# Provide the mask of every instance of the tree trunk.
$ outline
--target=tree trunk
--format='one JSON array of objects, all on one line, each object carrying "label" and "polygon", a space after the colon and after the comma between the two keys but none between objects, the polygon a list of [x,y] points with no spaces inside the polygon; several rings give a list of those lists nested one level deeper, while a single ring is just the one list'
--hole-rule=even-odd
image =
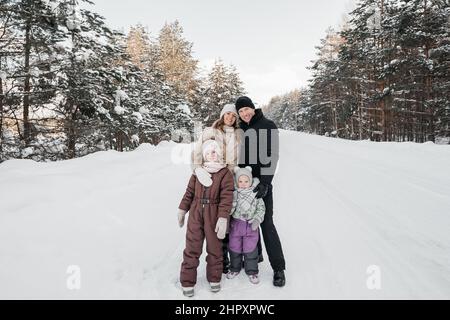
[{"label": "tree trunk", "polygon": [[76,116],[73,112],[70,117],[70,122],[68,126],[68,134],[67,132],[68,138],[67,136],[68,142],[68,158],[71,159],[75,158],[76,133],[75,126]]},{"label": "tree trunk", "polygon": [[362,100],[363,94],[362,88],[360,85],[360,102],[358,110],[359,120],[359,140],[362,140],[362,115],[363,99]]},{"label": "tree trunk", "polygon": [[[2,160],[3,144],[3,99],[4,101],[3,92],[3,80],[0,76],[0,161]],[[0,71],[1,69],[1,57],[0,59]]]},{"label": "tree trunk", "polygon": [[[426,135],[426,140],[429,141],[435,142],[435,128],[434,105],[430,105],[426,111],[429,115],[426,120],[427,124]],[[430,102],[432,99],[431,91],[432,93],[432,77],[428,69],[425,80],[425,101]],[[426,43],[425,48],[426,59],[429,60],[429,52],[431,48],[432,44]],[[424,14],[427,15],[428,11],[427,0],[424,0]]]},{"label": "tree trunk", "polygon": [[31,133],[29,119],[30,95],[31,88],[30,83],[30,64],[31,42],[31,23],[30,19],[26,21],[25,38],[25,62],[24,71],[25,75],[24,86],[23,111],[24,139],[26,147],[29,145],[31,137]]},{"label": "tree trunk", "polygon": [[[69,118],[69,122],[67,126],[67,134],[68,158],[70,159],[75,158],[76,154],[75,146],[77,138],[76,133],[77,135],[75,128],[77,117],[76,115],[79,107],[75,105],[75,101],[73,96],[76,86],[75,82],[72,75],[68,80],[69,93],[69,97],[67,99],[67,106],[66,113]],[[76,69],[75,68],[75,63],[74,59],[75,55],[74,51],[74,47],[72,46],[70,59],[71,63],[72,70]],[[72,43],[75,43],[75,34],[72,29],[71,36]],[[74,0],[70,4],[75,5]]]}]

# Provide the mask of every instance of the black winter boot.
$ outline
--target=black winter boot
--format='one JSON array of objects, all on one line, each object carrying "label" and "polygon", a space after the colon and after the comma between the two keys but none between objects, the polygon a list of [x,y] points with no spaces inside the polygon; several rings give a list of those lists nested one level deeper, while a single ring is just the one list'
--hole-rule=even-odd
[{"label": "black winter boot", "polygon": [[285,284],[285,275],[283,270],[279,271],[275,271],[274,273],[273,280],[273,285],[277,287],[283,287]]}]

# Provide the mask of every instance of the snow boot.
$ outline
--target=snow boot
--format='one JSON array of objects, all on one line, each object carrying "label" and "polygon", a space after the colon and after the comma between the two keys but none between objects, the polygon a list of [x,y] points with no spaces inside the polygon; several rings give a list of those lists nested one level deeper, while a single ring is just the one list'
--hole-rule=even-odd
[{"label": "snow boot", "polygon": [[283,287],[285,284],[285,275],[283,270],[279,270],[281,271],[276,271],[274,272],[273,281],[273,285],[277,287]]},{"label": "snow boot", "polygon": [[235,272],[229,271],[231,272],[228,272],[226,276],[228,280],[229,279],[232,279],[236,277],[239,273],[240,272]]},{"label": "snow boot", "polygon": [[248,275],[249,279],[252,284],[258,284],[260,282],[258,274],[254,274],[252,275]]},{"label": "snow boot", "polygon": [[189,297],[193,297],[194,295],[194,287],[182,287],[183,293],[184,296]]},{"label": "snow boot", "polygon": [[219,292],[221,290],[221,286],[220,282],[215,283],[211,282],[210,285],[211,291],[217,293],[215,292]]}]

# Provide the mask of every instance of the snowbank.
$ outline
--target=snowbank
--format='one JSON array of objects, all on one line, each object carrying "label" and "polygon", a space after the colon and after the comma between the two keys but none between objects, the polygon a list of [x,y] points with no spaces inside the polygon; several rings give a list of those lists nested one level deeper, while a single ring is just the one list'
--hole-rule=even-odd
[{"label": "snowbank", "polygon": [[[204,255],[201,259],[196,299],[378,299],[383,298],[450,299],[450,147],[431,144],[356,142],[282,131],[280,164],[274,182],[274,219],[282,240],[287,263],[287,285],[281,289],[271,285],[271,270],[267,259],[260,265],[261,283],[254,287],[243,274],[233,280],[223,279],[223,290],[216,295],[207,290]],[[38,163],[28,160],[11,160],[0,164],[0,298],[63,299],[183,299],[177,281],[184,245],[184,229],[178,229],[176,218],[177,207],[190,175],[190,168],[181,159],[189,159],[189,146],[166,142],[157,146],[143,145],[129,153],[101,152],[73,160],[49,163]],[[371,265],[380,271],[381,290],[369,290],[367,284]],[[67,283],[73,276],[70,266],[78,266],[81,273],[80,290],[68,290]]]}]

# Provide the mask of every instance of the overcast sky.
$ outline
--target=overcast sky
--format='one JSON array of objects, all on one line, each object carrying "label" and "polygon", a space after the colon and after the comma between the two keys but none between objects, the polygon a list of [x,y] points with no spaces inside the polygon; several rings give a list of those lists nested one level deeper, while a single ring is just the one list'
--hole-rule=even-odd
[{"label": "overcast sky", "polygon": [[254,102],[260,105],[267,103],[272,96],[284,93],[307,84],[309,72],[306,68],[315,57],[315,48],[320,42],[329,26],[338,27],[345,16],[353,7],[354,0],[220,0],[93,0],[96,4],[92,9],[105,17],[109,26],[126,32],[130,26],[140,23],[148,28],[151,36],[156,37],[165,22],[179,20],[184,30],[185,38],[194,43],[193,50],[194,57],[199,60],[202,67],[210,67],[216,58],[220,58],[227,64],[234,64],[239,72],[248,94]]}]

